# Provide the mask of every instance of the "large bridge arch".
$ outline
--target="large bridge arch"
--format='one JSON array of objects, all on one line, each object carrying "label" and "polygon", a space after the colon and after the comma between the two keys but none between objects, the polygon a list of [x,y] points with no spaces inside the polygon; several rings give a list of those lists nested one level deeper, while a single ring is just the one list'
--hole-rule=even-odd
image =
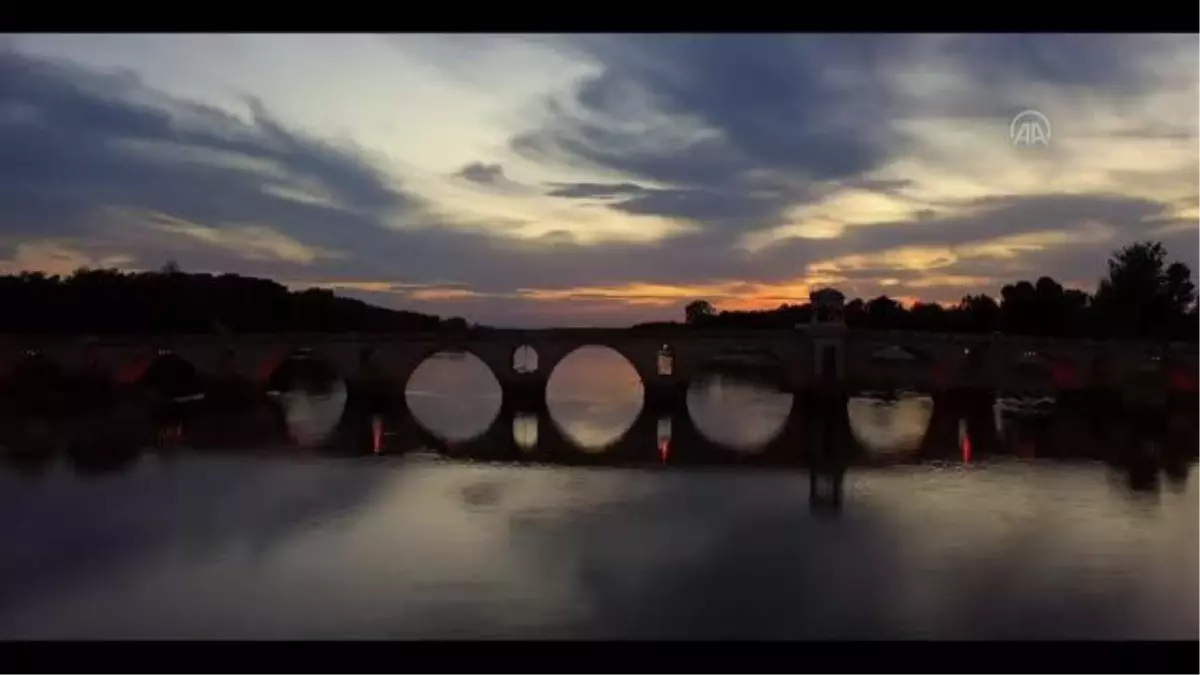
[{"label": "large bridge arch", "polygon": [[185,357],[168,348],[160,348],[152,352],[140,355],[120,368],[116,374],[115,383],[120,386],[145,387],[171,398],[201,394],[205,388],[204,377],[198,368]]},{"label": "large bridge arch", "polygon": [[623,361],[632,368],[642,386],[647,387],[653,384],[658,377],[657,362],[657,350],[653,356],[653,362],[633,346],[614,341],[610,342],[600,341],[572,342],[568,349],[554,349],[543,370],[538,371],[545,377],[547,384],[555,374],[559,372],[564,361],[589,349],[595,349],[608,351],[620,356]]},{"label": "large bridge arch", "polygon": [[19,403],[30,403],[32,398],[42,399],[49,395],[58,394],[65,384],[68,370],[52,356],[39,349],[27,348],[10,355],[6,369],[3,387],[9,395]]},{"label": "large bridge arch", "polygon": [[[441,439],[447,447],[461,445],[489,433],[503,409],[506,392],[493,364],[481,354],[476,345],[451,343],[447,345],[429,343],[404,356],[403,370],[396,372],[399,397],[413,422],[434,437]],[[443,391],[442,386],[448,386],[450,391]]]},{"label": "large bridge arch", "polygon": [[635,371],[644,387],[652,385],[658,377],[657,358],[661,345],[652,346],[654,340],[627,340],[585,336],[574,336],[559,338],[552,336],[546,336],[541,339],[529,339],[515,345],[514,349],[525,343],[537,352],[538,358],[538,368],[533,373],[547,383],[565,359],[587,347],[592,347],[610,350],[621,356]]},{"label": "large bridge arch", "polygon": [[800,334],[792,332],[779,333],[699,334],[694,336],[684,335],[662,341],[673,350],[673,382],[687,383],[706,371],[712,370],[715,361],[742,356],[760,358],[774,364],[777,368],[781,385],[790,390],[799,389],[810,380],[811,343]]},{"label": "large bridge arch", "polygon": [[948,340],[945,336],[897,331],[878,332],[848,335],[846,355],[847,371],[846,383],[848,388],[865,390],[876,389],[916,390],[930,392],[952,387],[957,383],[969,348]]},{"label": "large bridge arch", "polygon": [[258,373],[257,381],[266,391],[287,391],[302,385],[322,389],[340,381],[344,386],[352,375],[345,370],[345,365],[329,357],[320,350],[304,347],[298,347],[281,351],[261,364]]},{"label": "large bridge arch", "polygon": [[1034,344],[1026,346],[1008,354],[998,363],[1004,376],[996,388],[1009,391],[1034,393],[1055,392],[1080,388],[1084,385],[1083,377],[1076,359],[1062,353],[1061,348],[1049,348]]},{"label": "large bridge arch", "polygon": [[395,370],[389,368],[389,374],[393,376],[401,392],[407,391],[419,369],[432,359],[441,355],[460,355],[464,358],[470,358],[482,365],[497,384],[503,386],[504,371],[503,364],[495,361],[495,354],[489,354],[487,350],[481,350],[477,344],[465,343],[428,343],[420,345],[404,357],[400,365],[393,360],[391,364]]}]

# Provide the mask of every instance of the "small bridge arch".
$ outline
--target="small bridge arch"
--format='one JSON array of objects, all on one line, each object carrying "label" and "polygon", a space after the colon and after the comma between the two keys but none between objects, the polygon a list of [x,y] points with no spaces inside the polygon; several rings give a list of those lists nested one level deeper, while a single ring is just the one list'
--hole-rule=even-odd
[{"label": "small bridge arch", "polygon": [[165,396],[176,397],[203,393],[204,385],[201,374],[195,365],[185,357],[168,348],[160,348],[148,353],[142,354],[122,366],[116,374],[115,381],[117,385],[149,388]]}]

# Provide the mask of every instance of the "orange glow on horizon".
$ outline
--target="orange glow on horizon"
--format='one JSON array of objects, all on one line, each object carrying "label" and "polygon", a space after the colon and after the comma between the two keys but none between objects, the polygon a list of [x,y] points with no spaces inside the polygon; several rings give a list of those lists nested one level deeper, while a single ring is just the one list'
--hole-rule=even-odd
[{"label": "orange glow on horizon", "polygon": [[[909,309],[917,303],[936,304],[948,309],[956,306],[961,296],[991,284],[991,279],[948,275],[933,275],[905,281],[872,278],[855,280],[834,272],[814,270],[804,276],[773,282],[727,279],[691,284],[666,284],[635,281],[614,285],[561,287],[557,288],[527,287],[495,292],[475,289],[454,281],[427,284],[385,280],[321,280],[284,282],[291,289],[322,288],[334,291],[356,291],[385,294],[420,302],[475,302],[487,299],[522,302],[518,314],[556,315],[567,309],[573,314],[619,317],[626,309],[661,309],[665,313],[659,320],[677,319],[683,305],[695,299],[706,299],[720,311],[759,311],[776,309],[782,305],[798,305],[807,303],[811,291],[828,286],[838,287],[850,297],[866,301],[884,294]],[[914,294],[927,290],[934,291],[937,295],[925,296]]]}]

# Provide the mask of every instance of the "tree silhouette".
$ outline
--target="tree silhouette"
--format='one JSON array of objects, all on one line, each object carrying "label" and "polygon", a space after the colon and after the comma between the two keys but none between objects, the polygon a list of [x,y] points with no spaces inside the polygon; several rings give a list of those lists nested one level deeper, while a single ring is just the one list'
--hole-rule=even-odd
[{"label": "tree silhouette", "polygon": [[956,308],[952,312],[953,318],[957,319],[955,329],[965,332],[980,332],[991,331],[1000,324],[1001,311],[1000,306],[993,298],[985,294],[964,296]]},{"label": "tree silhouette", "polygon": [[[362,332],[461,331],[478,329],[459,316],[445,320],[428,314],[381,308],[322,289],[293,292],[275,281],[229,274],[218,275],[186,273],[170,261],[157,272],[126,273],[109,269],[81,269],[66,277],[35,272],[0,276],[0,332],[18,334],[213,334],[227,338],[246,333],[310,332],[315,333]],[[1200,325],[1197,306],[1197,290],[1187,264],[1169,262],[1162,243],[1138,242],[1113,252],[1094,297],[1081,290],[1068,289],[1049,276],[1003,286],[999,301],[987,295],[966,296],[954,307],[919,302],[909,309],[885,295],[868,301],[853,299],[845,304],[844,319],[851,328],[983,333],[996,331],[1049,336],[1197,341]],[[686,330],[714,328],[791,328],[809,323],[813,310],[807,303],[785,304],[767,311],[719,311],[707,300],[695,300],[685,306]]]},{"label": "tree silhouette", "polygon": [[[1107,277],[1101,280],[1094,297],[1083,290],[1067,288],[1048,275],[1004,285],[997,300],[985,294],[964,296],[956,306],[948,307],[922,302],[907,309],[885,295],[868,301],[856,298],[845,303],[844,315],[847,325],[853,328],[979,333],[994,332],[1047,336],[1197,341],[1200,325],[1197,291],[1188,266],[1179,262],[1166,263],[1167,253],[1161,243],[1139,242],[1112,253]],[[808,304],[780,306],[777,310],[718,312],[703,300],[688,304],[688,325],[706,327],[788,328],[807,322],[812,310]]]},{"label": "tree silhouette", "polygon": [[885,295],[882,295],[867,302],[865,306],[868,327],[877,329],[900,328],[904,327],[905,311],[901,304]]},{"label": "tree silhouette", "polygon": [[713,305],[709,302],[705,300],[695,300],[686,305],[685,310],[685,319],[686,323],[694,325],[700,323],[713,316],[715,312]]},{"label": "tree silhouette", "polygon": [[1191,279],[1191,271],[1185,264],[1178,262],[1166,265],[1166,249],[1159,242],[1138,242],[1113,252],[1108,262],[1108,276],[1100,282],[1095,299],[1095,307],[1107,331],[1114,336],[1125,337],[1140,335],[1162,337],[1179,333],[1187,323],[1186,316],[1196,299],[1195,287]]},{"label": "tree silhouette", "polygon": [[169,263],[159,272],[123,273],[119,271],[81,269],[67,277],[49,276],[39,272],[27,272],[14,276],[0,276],[0,332],[23,334],[215,334],[225,336],[241,333],[316,332],[392,332],[441,330],[443,324],[439,317],[371,306],[361,301],[335,296],[331,291],[315,288],[296,293],[273,281],[235,275],[188,274]]}]

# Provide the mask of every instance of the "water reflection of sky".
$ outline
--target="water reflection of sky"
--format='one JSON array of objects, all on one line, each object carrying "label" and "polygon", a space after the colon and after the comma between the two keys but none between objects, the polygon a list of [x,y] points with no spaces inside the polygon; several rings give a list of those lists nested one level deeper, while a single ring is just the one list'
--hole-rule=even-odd
[{"label": "water reflection of sky", "polygon": [[531,413],[518,413],[514,416],[513,423],[513,436],[518,448],[528,451],[536,449],[539,437],[538,424],[538,420],[536,415]]},{"label": "water reflection of sky", "polygon": [[502,401],[502,390],[491,370],[477,357],[469,353],[438,353],[427,359],[414,370],[405,390],[406,401],[416,421],[438,437],[448,441],[465,441],[483,434],[499,414]]},{"label": "water reflection of sky", "polygon": [[933,411],[933,401],[931,397],[924,395],[903,394],[891,401],[864,397],[853,397],[848,400],[847,409],[851,431],[857,442],[870,452],[883,455],[909,453],[918,449],[929,426]]},{"label": "water reflection of sky", "polygon": [[32,533],[23,546],[0,549],[0,565],[10,582],[0,595],[0,637],[463,638],[927,638],[1167,638],[1194,639],[1197,626],[1197,485],[1151,505],[1130,502],[1108,484],[1100,467],[1007,466],[953,473],[917,467],[850,475],[850,510],[838,521],[810,518],[801,476],[769,474],[614,471],[445,464],[315,463],[189,460],[91,483],[58,473],[36,483],[4,484],[0,524]]},{"label": "water reflection of sky", "polygon": [[313,447],[319,445],[328,439],[338,424],[344,411],[347,395],[344,383],[339,379],[332,384],[330,392],[325,394],[311,394],[301,389],[276,393],[274,397],[283,410],[285,422],[290,435],[297,444],[303,447]]},{"label": "water reflection of sky", "polygon": [[793,405],[793,395],[748,379],[726,374],[715,374],[695,379],[687,393],[687,409],[698,431],[711,441],[740,452],[752,452],[761,449],[782,432]]},{"label": "water reflection of sky", "polygon": [[604,347],[586,346],[576,350],[559,362],[547,383],[547,405],[551,418],[564,434],[584,449],[602,449],[618,440],[635,422],[643,405],[643,388],[636,370],[625,358],[613,350]]}]

